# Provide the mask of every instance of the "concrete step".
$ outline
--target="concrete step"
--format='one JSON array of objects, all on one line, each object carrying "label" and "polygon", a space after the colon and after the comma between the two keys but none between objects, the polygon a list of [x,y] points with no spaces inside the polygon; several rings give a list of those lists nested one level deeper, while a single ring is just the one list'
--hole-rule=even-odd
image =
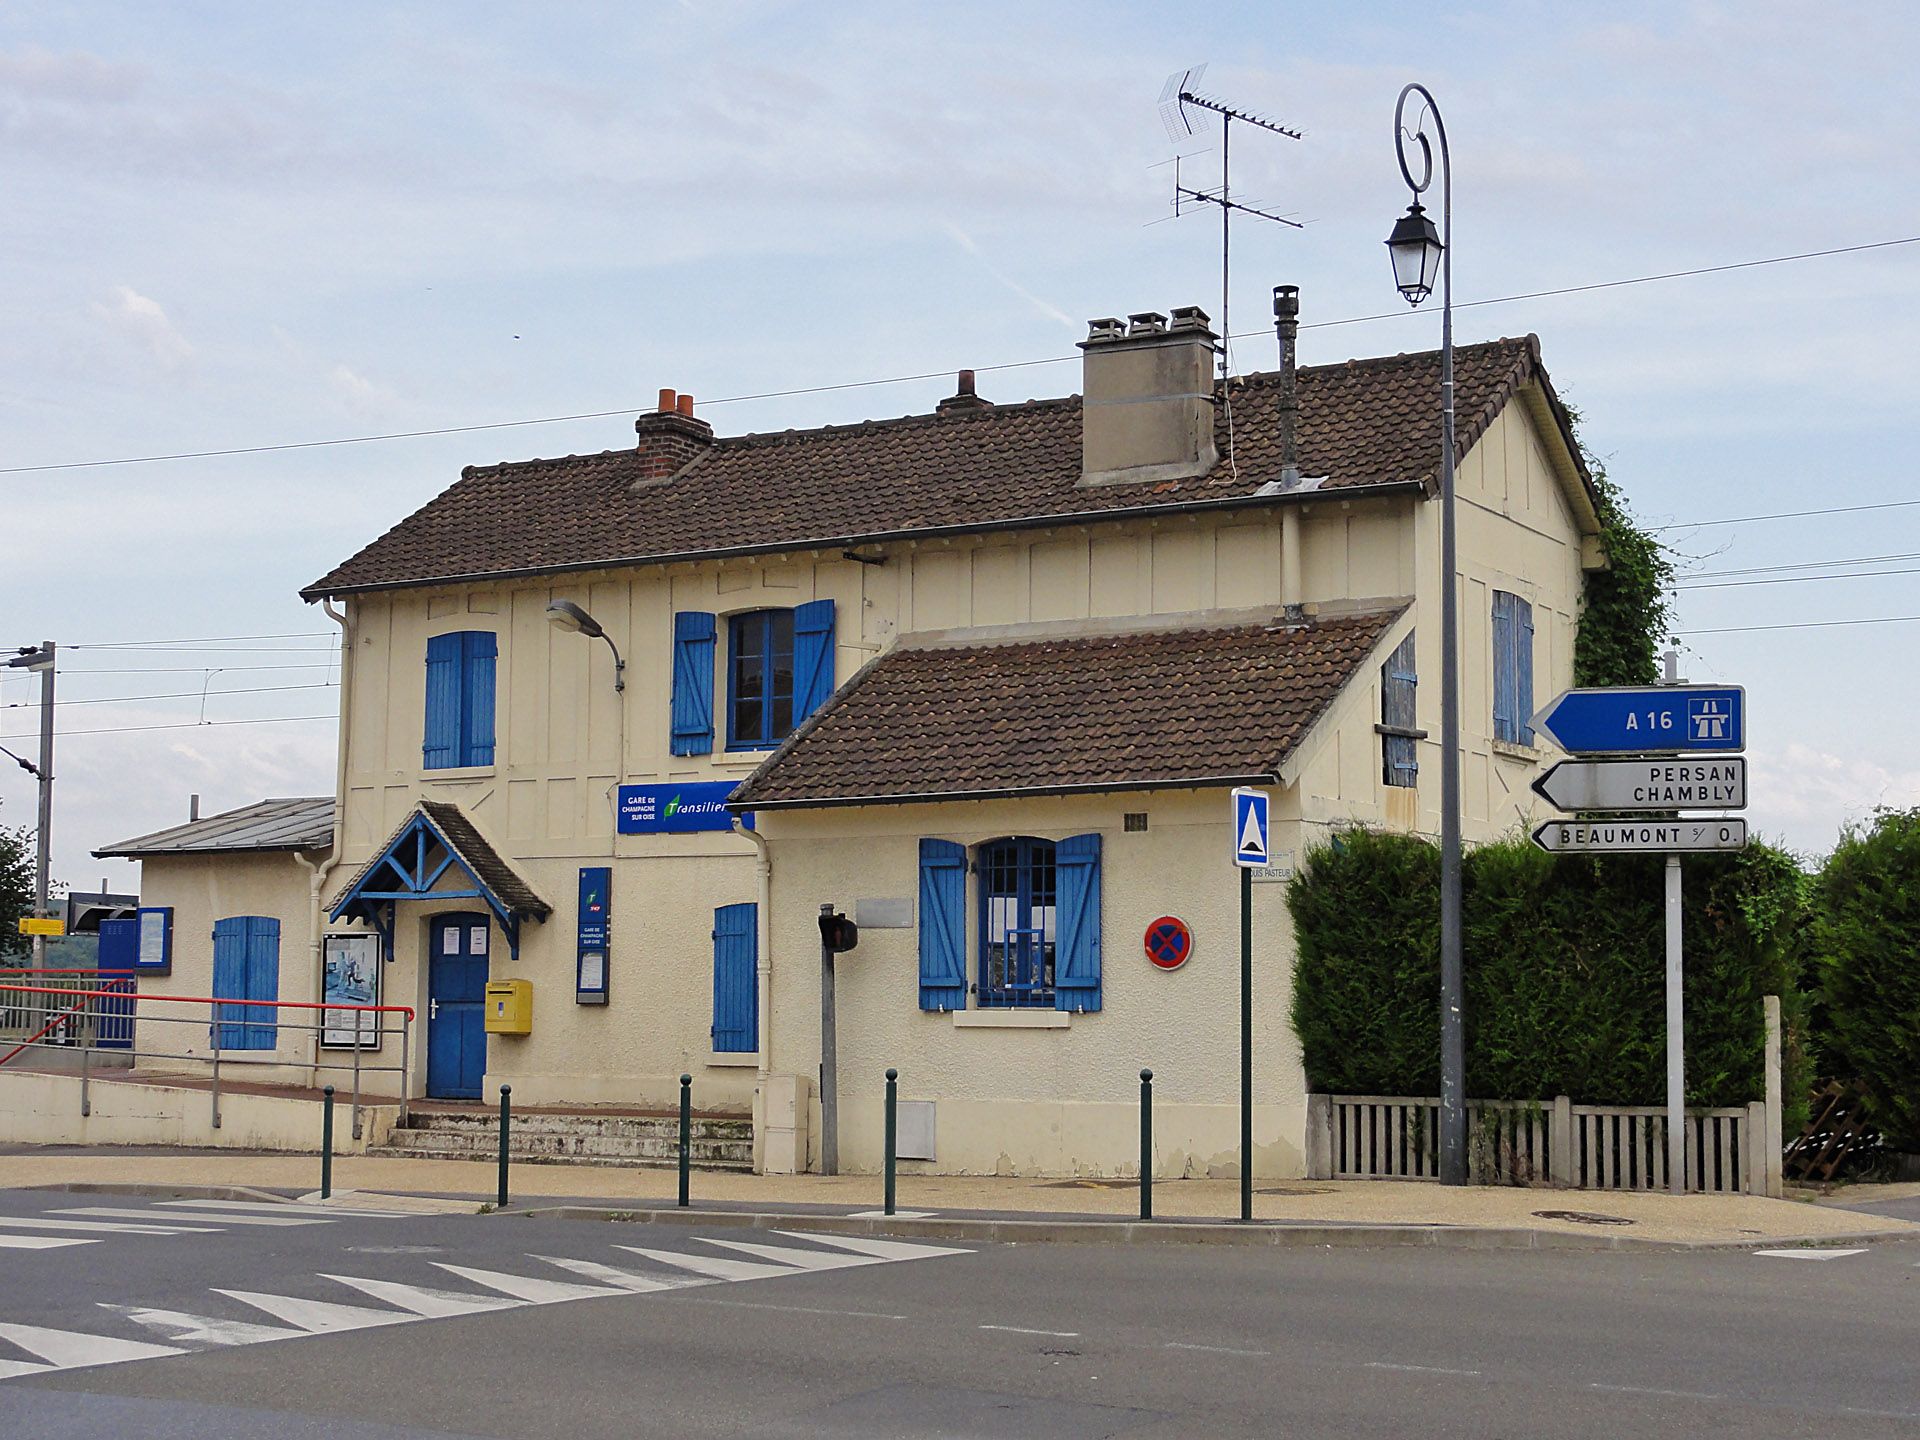
[{"label": "concrete step", "polygon": [[[560,1155],[544,1153],[522,1153],[514,1146],[510,1151],[510,1161],[515,1164],[560,1164],[613,1167],[671,1169],[677,1167],[677,1155],[665,1158],[594,1155]],[[489,1152],[456,1153],[403,1146],[387,1145],[370,1149],[367,1153],[372,1156],[401,1159],[432,1160],[454,1159],[492,1161],[497,1160],[497,1149]],[[745,1155],[738,1158],[703,1157],[697,1150],[690,1155],[690,1168],[711,1172],[726,1171],[748,1173],[753,1169],[750,1145]]]},{"label": "concrete step", "polygon": [[[679,1121],[676,1116],[563,1112],[515,1112],[512,1116],[513,1135],[553,1135],[579,1137],[630,1138],[677,1137]],[[411,1111],[406,1127],[410,1133],[497,1137],[498,1116],[490,1112],[415,1110]],[[694,1116],[691,1121],[690,1134],[693,1139],[752,1140],[752,1120],[746,1117]]]},{"label": "concrete step", "polygon": [[[653,1115],[537,1112],[513,1115],[509,1158],[524,1163],[674,1166],[678,1157],[678,1118]],[[368,1152],[398,1158],[493,1160],[498,1154],[498,1118],[489,1112],[424,1110],[411,1113],[407,1126],[393,1130],[386,1143]],[[690,1126],[690,1163],[701,1169],[750,1170],[753,1156],[753,1132],[750,1118],[710,1117],[695,1119]]]}]

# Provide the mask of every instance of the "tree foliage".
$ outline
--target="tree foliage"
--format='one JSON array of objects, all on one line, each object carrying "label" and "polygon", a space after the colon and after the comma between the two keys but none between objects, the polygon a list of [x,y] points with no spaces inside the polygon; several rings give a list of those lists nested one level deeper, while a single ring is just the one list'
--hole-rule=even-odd
[{"label": "tree foliage", "polygon": [[[1474,1098],[1548,1100],[1564,1093],[1579,1103],[1657,1105],[1665,1096],[1664,881],[1659,857],[1550,855],[1518,838],[1471,849],[1463,861],[1463,947],[1466,982],[1467,1086]],[[1311,1086],[1335,1094],[1435,1095],[1439,1085],[1438,851],[1428,840],[1354,829],[1311,851],[1288,891],[1298,947],[1293,1016]],[[1796,1036],[1800,1013],[1795,937],[1805,902],[1806,879],[1785,853],[1759,844],[1738,855],[1690,858],[1686,863],[1686,1008],[1689,1104],[1742,1105],[1764,1093],[1764,994],[1781,994]],[[1804,1091],[1804,1067],[1795,1044],[1788,1055],[1787,1096]]]},{"label": "tree foliage", "polygon": [[1574,684],[1581,687],[1653,684],[1659,677],[1658,653],[1672,628],[1672,586],[1675,572],[1673,552],[1633,520],[1621,489],[1608,478],[1605,463],[1577,439],[1579,412],[1567,407],[1580,452],[1594,483],[1602,546],[1608,558],[1607,568],[1586,573],[1583,607],[1575,639]]},{"label": "tree foliage", "polygon": [[18,964],[30,953],[31,941],[18,933],[18,918],[34,913],[35,837],[32,829],[0,827],[0,963]]},{"label": "tree foliage", "polygon": [[1822,1005],[1828,1063],[1865,1082],[1870,1091],[1873,1117],[1885,1143],[1894,1150],[1920,1151],[1920,809],[1878,811],[1869,828],[1847,828],[1817,879],[1808,946]]}]

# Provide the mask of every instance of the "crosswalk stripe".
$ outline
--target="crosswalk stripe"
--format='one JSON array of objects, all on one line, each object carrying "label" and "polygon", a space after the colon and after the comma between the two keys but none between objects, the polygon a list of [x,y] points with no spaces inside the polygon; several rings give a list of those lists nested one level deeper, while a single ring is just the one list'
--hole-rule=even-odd
[{"label": "crosswalk stripe", "polygon": [[303,1205],[293,1202],[279,1204],[200,1199],[188,1199],[159,1202],[163,1207],[290,1216],[303,1216],[326,1220],[341,1218],[414,1218],[414,1212],[361,1208]]},{"label": "crosswalk stripe", "polygon": [[641,1255],[665,1265],[680,1268],[727,1281],[742,1281],[805,1273],[789,1266],[750,1262],[723,1258],[693,1255],[622,1245],[617,1248]]},{"label": "crosswalk stripe", "polygon": [[704,1237],[706,1243],[739,1251],[778,1263],[785,1263],[802,1270],[822,1271],[888,1263],[881,1257],[800,1249],[716,1238]]},{"label": "crosswalk stripe", "polygon": [[801,1232],[777,1231],[773,1233],[855,1251],[887,1260],[902,1261],[948,1255],[974,1254],[968,1249],[915,1244],[892,1240]]},{"label": "crosswalk stripe", "polygon": [[548,1304],[571,1300],[619,1295],[627,1292],[623,1289],[604,1286],[591,1286],[526,1277],[443,1262],[434,1262],[437,1267],[532,1304]]},{"label": "crosswalk stripe", "polygon": [[9,1360],[0,1360],[0,1379],[29,1375],[53,1373],[58,1367],[46,1364]]},{"label": "crosswalk stripe", "polygon": [[185,1312],[150,1307],[128,1306],[100,1302],[101,1308],[120,1315],[173,1341],[210,1345],[244,1345],[306,1336],[307,1331],[197,1315]]},{"label": "crosswalk stripe", "polygon": [[[88,1216],[170,1222],[177,1218],[149,1210],[108,1207],[80,1207],[47,1212],[56,1215]],[[279,1227],[284,1226],[302,1226],[327,1223],[324,1219],[295,1216],[288,1217],[232,1214],[223,1214],[218,1217],[217,1224]],[[206,1224],[216,1223],[213,1217],[206,1217]]]},{"label": "crosswalk stripe", "polygon": [[684,1276],[649,1276],[592,1261],[555,1256],[538,1255],[533,1257],[561,1267],[583,1276],[636,1293],[683,1288],[715,1283],[708,1278]]},{"label": "crosswalk stripe", "polygon": [[0,1337],[46,1360],[55,1368],[66,1369],[187,1353],[176,1347],[27,1325],[0,1323]]},{"label": "crosswalk stripe", "polygon": [[0,1217],[0,1228],[43,1229],[149,1235],[214,1234],[220,1231],[204,1226],[172,1225],[147,1225],[107,1221],[66,1220],[20,1217]]},{"label": "crosswalk stripe", "polygon": [[405,1309],[425,1318],[444,1318],[519,1307],[526,1301],[516,1299],[467,1294],[394,1282],[324,1273],[323,1277],[353,1287],[374,1298]]},{"label": "crosswalk stripe", "polygon": [[332,1333],[414,1321],[420,1317],[413,1314],[368,1308],[273,1294],[218,1288],[215,1293],[223,1294],[259,1309],[309,1333]]},{"label": "crosswalk stripe", "polygon": [[33,1249],[46,1249],[95,1243],[101,1243],[96,1239],[76,1237],[32,1236],[0,1234],[0,1248]]}]

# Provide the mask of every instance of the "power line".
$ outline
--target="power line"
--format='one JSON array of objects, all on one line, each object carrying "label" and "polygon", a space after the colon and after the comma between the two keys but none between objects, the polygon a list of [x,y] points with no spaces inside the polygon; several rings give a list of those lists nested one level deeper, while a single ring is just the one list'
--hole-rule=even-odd
[{"label": "power line", "polygon": [[275,723],[293,723],[313,721],[337,721],[337,714],[295,717],[267,717],[256,719],[218,720],[99,728],[88,730],[64,730],[59,737],[63,740],[76,736],[164,730],[183,728],[198,728]]},{"label": "power line", "polygon": [[1900,569],[1868,571],[1827,575],[1777,576],[1757,579],[1708,581],[1700,583],[1678,582],[1674,588],[1679,591],[1712,588],[1724,588],[1829,581],[1847,579],[1920,574],[1920,569],[1904,568]]},{"label": "power line", "polygon": [[210,645],[246,641],[285,639],[332,639],[328,632],[281,632],[281,633],[216,637],[191,637],[135,641],[78,643],[62,646],[63,649],[117,649],[190,645]]},{"label": "power line", "polygon": [[1806,518],[1908,507],[1920,505],[1920,499],[1790,512],[1783,512],[1723,519],[1673,523],[1649,528],[1649,533],[1661,533],[1669,530],[1687,528],[1701,528],[1776,520]]},{"label": "power line", "polygon": [[335,661],[291,664],[155,667],[62,668],[59,673],[64,678],[99,675],[148,674],[196,674],[214,670],[224,673],[236,673],[297,670],[334,669]]},{"label": "power line", "polygon": [[1873,563],[1888,563],[1920,560],[1920,553],[1897,554],[1857,557],[1811,562],[1752,567],[1732,570],[1693,572],[1679,576],[1679,581],[1683,584],[1702,579],[1717,579],[1726,577],[1812,570]]},{"label": "power line", "polygon": [[[297,442],[0,468],[0,475],[47,472],[294,451],[483,432],[633,415],[634,406],[613,410]],[[1474,308],[1688,278],[1920,243],[1916,236],[1726,264],[1455,303],[1455,309]],[[953,371],[943,370],[742,395],[704,401],[709,406],[795,397],[947,378]],[[981,374],[1078,361],[1077,354],[972,367]],[[1317,329],[1403,318],[1411,311],[1393,311],[1306,324],[1303,329]],[[1222,337],[1227,340],[1265,335],[1263,329]]]},{"label": "power line", "polygon": [[1678,636],[1689,636],[1817,628],[1828,628],[1858,625],[1871,625],[1920,621],[1920,615],[1900,617],[1878,617],[1825,621],[1802,622],[1678,631],[1672,633]]},{"label": "power line", "polygon": [[[329,681],[294,685],[272,686],[197,692],[173,692],[162,694],[121,697],[80,698],[55,700],[56,707],[113,703],[131,703],[179,698],[210,699],[226,696],[281,692],[319,688],[338,688],[338,682]],[[3,705],[0,709],[39,708],[39,701],[23,701]]]}]

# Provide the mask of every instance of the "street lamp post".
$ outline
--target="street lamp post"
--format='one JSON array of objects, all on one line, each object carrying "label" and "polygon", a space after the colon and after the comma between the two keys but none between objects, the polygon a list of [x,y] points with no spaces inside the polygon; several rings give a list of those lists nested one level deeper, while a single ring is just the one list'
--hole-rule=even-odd
[{"label": "street lamp post", "polygon": [[[1436,102],[1424,86],[1415,83],[1404,86],[1395,109],[1395,155],[1414,200],[1387,240],[1398,289],[1415,306],[1432,294],[1437,269],[1442,299],[1441,389],[1442,413],[1441,498],[1441,1009],[1440,1178],[1445,1185],[1465,1185],[1468,1179],[1463,996],[1461,865],[1462,861],[1458,652],[1459,631],[1455,499],[1455,418],[1451,291],[1451,172],[1446,133]],[[1429,116],[1438,142],[1442,191],[1441,227],[1438,232],[1419,200],[1434,179],[1433,148],[1424,128]],[[1408,99],[1417,95],[1422,103],[1410,132],[1404,122]],[[1408,141],[1418,146],[1419,172],[1409,163]]]},{"label": "street lamp post", "polygon": [[608,643],[615,663],[615,692],[624,692],[624,663],[612,639],[595,619],[579,605],[566,600],[555,600],[546,607],[546,616],[550,624],[563,631],[582,634],[590,638],[602,638]]}]

